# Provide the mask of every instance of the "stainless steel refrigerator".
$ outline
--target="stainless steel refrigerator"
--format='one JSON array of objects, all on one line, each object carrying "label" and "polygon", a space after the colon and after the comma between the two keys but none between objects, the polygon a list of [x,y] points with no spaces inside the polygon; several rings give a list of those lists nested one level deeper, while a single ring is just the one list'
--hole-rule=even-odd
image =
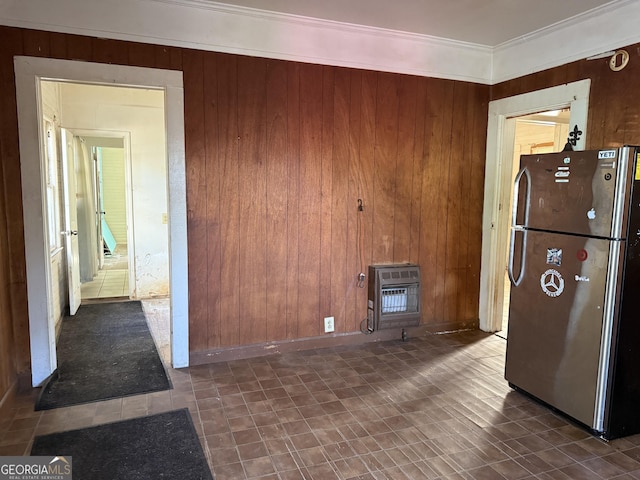
[{"label": "stainless steel refrigerator", "polygon": [[515,180],[509,265],[511,284],[505,376],[511,386],[530,395],[579,422],[595,434],[607,438],[615,438],[640,432],[640,176],[637,146],[603,150],[521,156],[521,168]]}]

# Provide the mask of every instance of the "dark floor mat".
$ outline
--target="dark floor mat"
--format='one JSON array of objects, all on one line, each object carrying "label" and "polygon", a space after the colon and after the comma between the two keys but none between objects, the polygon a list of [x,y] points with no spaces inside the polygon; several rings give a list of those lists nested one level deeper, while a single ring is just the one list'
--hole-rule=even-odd
[{"label": "dark floor mat", "polygon": [[141,303],[137,301],[81,305],[75,317],[64,317],[57,348],[58,370],[43,387],[35,409],[43,410],[169,389],[170,383],[147,325]]},{"label": "dark floor mat", "polygon": [[72,474],[74,479],[109,480],[142,480],[157,479],[204,480],[213,478],[209,468],[188,410],[184,409],[92,427],[36,437],[31,452],[31,456],[57,456],[72,457]]}]

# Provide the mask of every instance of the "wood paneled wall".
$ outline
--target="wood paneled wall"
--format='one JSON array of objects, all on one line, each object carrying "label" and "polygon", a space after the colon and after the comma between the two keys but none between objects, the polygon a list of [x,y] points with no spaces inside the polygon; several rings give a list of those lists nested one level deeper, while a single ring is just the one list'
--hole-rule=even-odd
[{"label": "wood paneled wall", "polygon": [[[422,266],[423,324],[472,327],[477,324],[482,199],[488,87],[459,82],[194,51],[183,54],[187,119],[187,138],[190,310],[192,351],[323,335],[323,316],[335,316],[336,332],[357,332],[366,314],[366,289],[357,287],[357,275],[371,263],[416,262]],[[362,200],[363,212],[358,211],[358,200]]]},{"label": "wood paneled wall", "polygon": [[[371,263],[416,262],[422,266],[423,323],[436,329],[477,325],[484,163],[489,87],[453,81],[272,60],[5,27],[0,27],[0,104],[3,113],[0,128],[0,147],[4,204],[0,200],[0,316],[0,339],[13,338],[14,351],[0,347],[0,397],[16,372],[28,371],[29,351],[17,119],[12,56],[27,55],[180,70],[184,72],[189,257],[190,347],[192,352],[275,340],[296,339],[322,335],[323,316],[334,315],[337,332],[357,332],[366,313],[366,288],[357,288],[357,275]],[[358,211],[358,199],[362,199],[363,211]]]}]

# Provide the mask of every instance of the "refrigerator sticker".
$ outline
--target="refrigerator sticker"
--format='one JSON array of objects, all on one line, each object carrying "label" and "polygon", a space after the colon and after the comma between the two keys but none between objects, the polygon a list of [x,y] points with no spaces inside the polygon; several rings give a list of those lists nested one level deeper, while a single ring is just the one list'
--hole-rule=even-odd
[{"label": "refrigerator sticker", "polygon": [[590,280],[590,278],[585,276],[575,275],[575,281],[578,282],[589,282]]},{"label": "refrigerator sticker", "polygon": [[556,171],[554,175],[555,177],[555,182],[558,183],[565,183],[569,182],[570,171],[568,166],[558,166]]},{"label": "refrigerator sticker", "polygon": [[611,159],[616,157],[616,150],[604,150],[598,152],[598,159]]},{"label": "refrigerator sticker", "polygon": [[561,274],[557,270],[553,269],[549,269],[541,275],[540,281],[541,287],[543,291],[547,296],[552,297],[556,297],[560,296],[563,292],[564,288],[564,280]]},{"label": "refrigerator sticker", "polygon": [[547,251],[547,259],[546,263],[550,265],[561,266],[562,262],[562,249],[552,248],[548,248]]},{"label": "refrigerator sticker", "polygon": [[589,220],[594,220],[596,217],[596,213],[594,208],[592,208],[587,212],[587,216]]}]

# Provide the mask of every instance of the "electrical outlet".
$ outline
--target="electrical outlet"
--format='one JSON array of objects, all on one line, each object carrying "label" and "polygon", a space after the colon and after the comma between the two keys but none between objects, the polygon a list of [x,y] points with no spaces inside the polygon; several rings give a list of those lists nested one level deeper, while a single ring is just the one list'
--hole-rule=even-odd
[{"label": "electrical outlet", "polygon": [[325,317],[324,320],[324,329],[325,333],[335,332],[334,331],[335,328],[334,323],[334,317],[330,316],[332,317]]}]

